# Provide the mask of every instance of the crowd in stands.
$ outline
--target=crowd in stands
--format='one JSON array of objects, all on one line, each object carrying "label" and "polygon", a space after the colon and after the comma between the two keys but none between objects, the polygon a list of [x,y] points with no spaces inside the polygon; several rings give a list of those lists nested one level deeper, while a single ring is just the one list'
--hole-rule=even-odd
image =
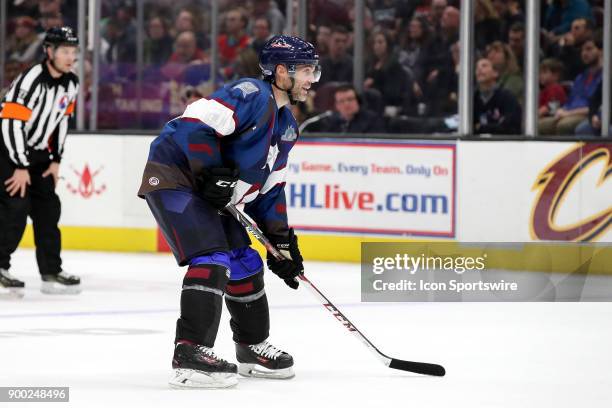
[{"label": "crowd in stands", "polygon": [[[307,39],[315,44],[321,56],[322,78],[313,88],[310,100],[295,113],[304,118],[321,117],[308,124],[307,131],[377,133],[447,133],[456,132],[458,111],[460,0],[366,0],[363,27],[366,39],[363,91],[358,93],[353,86],[354,37],[355,27],[354,0],[308,0]],[[185,94],[205,96],[224,83],[244,76],[259,77],[258,55],[263,45],[272,35],[282,33],[286,26],[285,12],[288,0],[220,0],[219,38],[210,39],[211,12],[209,0],[146,0],[144,10],[143,70],[137,67],[137,39],[136,2],[132,0],[109,0],[102,3],[100,59],[102,84],[132,84],[137,78],[157,88],[166,83],[179,84],[178,99],[190,100]],[[603,0],[541,0],[539,131],[541,135],[596,134],[601,130]],[[525,0],[475,0],[474,128],[476,133],[521,134],[524,121]],[[77,0],[10,0],[6,47],[5,82],[10,81],[26,66],[39,60],[42,56],[41,45],[44,30],[55,25],[76,25]],[[215,84],[210,83],[211,46],[214,41],[217,46],[219,64]],[[298,5],[294,0],[294,15]]]}]

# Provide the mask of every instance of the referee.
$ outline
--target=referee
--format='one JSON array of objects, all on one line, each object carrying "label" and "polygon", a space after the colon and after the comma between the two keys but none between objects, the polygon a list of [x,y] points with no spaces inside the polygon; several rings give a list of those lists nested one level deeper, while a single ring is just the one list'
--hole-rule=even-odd
[{"label": "referee", "polygon": [[76,294],[80,292],[80,279],[63,271],[61,265],[61,237],[58,225],[61,209],[60,199],[55,192],[64,143],[67,133],[69,116],[73,114],[78,88],[78,77],[70,71],[77,60],[78,38],[70,27],[50,28],[46,33],[43,45],[45,57],[42,62],[31,67],[19,75],[11,85],[0,106],[0,290],[23,296],[24,283],[9,274],[11,255],[16,249],[23,235],[28,214],[32,220],[38,267],[43,281],[41,291],[49,294],[60,293]]}]

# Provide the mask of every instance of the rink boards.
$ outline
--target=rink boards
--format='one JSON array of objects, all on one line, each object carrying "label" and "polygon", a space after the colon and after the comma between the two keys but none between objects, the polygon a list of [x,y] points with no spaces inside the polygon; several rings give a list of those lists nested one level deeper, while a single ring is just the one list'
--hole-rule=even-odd
[{"label": "rink boards", "polygon": [[[436,141],[429,140],[382,141],[332,138],[300,141],[293,150],[287,170],[287,209],[291,223],[300,232],[303,251],[307,259],[345,261],[359,261],[361,241],[444,240],[462,242],[554,242],[549,248],[564,248],[557,242],[586,242],[606,245],[612,242],[612,143],[545,142],[537,141]],[[162,251],[167,249],[143,200],[135,197],[152,137],[115,135],[72,135],[68,138],[61,171],[63,177],[57,189],[62,201],[61,224],[64,248],[124,251]],[[32,247],[32,235],[29,226],[22,245]]]}]

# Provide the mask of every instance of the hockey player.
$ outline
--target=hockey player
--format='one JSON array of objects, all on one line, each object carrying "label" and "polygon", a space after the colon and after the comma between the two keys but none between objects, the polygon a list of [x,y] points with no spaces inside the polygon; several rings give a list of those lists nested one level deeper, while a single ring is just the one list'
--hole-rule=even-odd
[{"label": "hockey player", "polygon": [[0,288],[23,295],[24,282],[13,277],[9,272],[11,255],[16,249],[23,235],[28,215],[32,218],[38,267],[43,281],[41,288],[43,293],[80,293],[80,279],[63,271],[61,265],[61,236],[57,225],[60,217],[61,207],[59,198],[55,192],[64,144],[67,133],[69,116],[73,114],[78,88],[78,78],[71,71],[77,56],[78,39],[71,28],[65,27],[48,29],[43,42],[45,60],[29,68],[17,77],[3,99],[0,108],[0,223],[2,230],[0,234]]},{"label": "hockey player", "polygon": [[[273,244],[286,255],[287,260],[279,261],[267,254],[268,268],[294,289],[298,288],[297,276],[303,273],[302,258],[293,229],[288,227],[284,188],[288,155],[298,136],[298,126],[287,104],[306,100],[308,89],[320,78],[319,57],[311,44],[296,37],[276,35],[266,43],[259,56],[264,80],[244,78],[227,85],[207,98],[203,98],[188,105],[183,115],[167,123],[159,137],[152,142],[139,193],[147,202],[179,265],[188,266],[181,293],[181,315],[177,322],[171,387],[221,388],[237,385],[237,374],[269,378],[293,378],[293,359],[289,354],[269,343],[269,313],[263,278],[263,263],[242,226],[222,209],[231,201],[240,207],[257,222]],[[213,350],[220,320],[223,296],[231,317],[230,321],[239,367],[218,357]]]}]

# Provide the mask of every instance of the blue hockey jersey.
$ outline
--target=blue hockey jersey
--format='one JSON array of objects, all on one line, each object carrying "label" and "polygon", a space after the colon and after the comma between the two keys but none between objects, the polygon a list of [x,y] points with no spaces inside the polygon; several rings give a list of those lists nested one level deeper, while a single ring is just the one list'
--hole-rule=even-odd
[{"label": "blue hockey jersey", "polygon": [[176,189],[197,192],[196,181],[205,167],[239,167],[240,177],[232,201],[236,205],[244,205],[245,212],[255,220],[267,234],[285,235],[288,230],[284,187],[288,154],[298,138],[298,126],[288,106],[278,108],[269,83],[251,78],[244,78],[226,85],[207,98],[203,98],[188,105],[183,115],[167,123],[158,137],[152,143],[138,196],[142,197],[149,192],[162,189]]}]

